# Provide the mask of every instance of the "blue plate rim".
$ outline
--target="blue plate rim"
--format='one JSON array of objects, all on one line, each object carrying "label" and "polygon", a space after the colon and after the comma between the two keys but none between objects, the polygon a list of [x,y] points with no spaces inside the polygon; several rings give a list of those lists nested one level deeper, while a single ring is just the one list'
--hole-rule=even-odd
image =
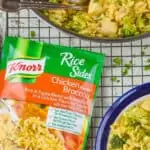
[{"label": "blue plate rim", "polygon": [[[95,150],[107,150],[107,143],[109,132],[109,127],[111,124],[109,123],[109,119],[112,118],[113,122],[122,111],[126,107],[130,105],[131,103],[135,101],[141,97],[145,96],[149,94],[150,94],[150,82],[140,85],[135,87],[131,89],[126,92],[115,101],[106,112],[101,121],[97,132],[95,144]],[[119,112],[113,117],[112,115],[115,111]],[[130,103],[128,99],[129,98],[132,97]],[[123,109],[121,109],[122,107],[120,106],[124,106]],[[105,135],[106,132],[106,137],[102,135]],[[141,93],[138,91],[142,91]],[[107,130],[104,129],[107,128]],[[104,142],[106,143],[103,143]]]}]

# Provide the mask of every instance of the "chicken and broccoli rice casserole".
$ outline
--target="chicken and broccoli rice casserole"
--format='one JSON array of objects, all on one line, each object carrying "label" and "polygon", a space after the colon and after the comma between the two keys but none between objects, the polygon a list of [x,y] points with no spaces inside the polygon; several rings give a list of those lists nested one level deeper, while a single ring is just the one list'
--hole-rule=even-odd
[{"label": "chicken and broccoli rice casserole", "polygon": [[[150,30],[150,0],[91,0],[87,3],[89,3],[88,10],[81,11],[69,10],[54,10],[44,11],[44,13],[50,21],[54,22],[56,24],[61,27],[68,29],[73,32],[82,35],[89,37],[127,37],[141,34],[142,33],[149,32]],[[66,0],[50,0],[50,2],[60,3],[67,4]]]},{"label": "chicken and broccoli rice casserole", "polygon": [[111,130],[109,138],[108,147],[107,149],[110,150],[150,150],[150,99],[146,98],[139,102],[137,103],[126,110],[124,111],[114,123],[111,127]]}]

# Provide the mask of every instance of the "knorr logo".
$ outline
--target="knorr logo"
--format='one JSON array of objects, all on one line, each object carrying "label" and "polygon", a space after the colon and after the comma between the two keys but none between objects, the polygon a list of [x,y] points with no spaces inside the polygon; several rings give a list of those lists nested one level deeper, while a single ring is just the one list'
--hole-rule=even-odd
[{"label": "knorr logo", "polygon": [[[74,77],[72,78],[78,77],[91,80],[92,78],[92,74],[88,72],[87,73],[87,69],[83,69],[83,68],[85,65],[86,60],[84,59],[80,59],[74,56],[72,53],[68,52],[65,52],[60,54],[62,58],[61,62],[61,66],[66,65],[70,68],[72,68],[72,72],[69,73],[70,77]],[[82,66],[82,70],[81,68]]]},{"label": "knorr logo", "polygon": [[25,76],[30,75],[34,75],[34,76],[42,74],[44,72],[45,60],[46,59],[37,60],[33,60],[21,59],[17,59],[15,60],[9,61],[7,65],[6,76],[6,78],[8,78],[14,75],[20,75]]}]

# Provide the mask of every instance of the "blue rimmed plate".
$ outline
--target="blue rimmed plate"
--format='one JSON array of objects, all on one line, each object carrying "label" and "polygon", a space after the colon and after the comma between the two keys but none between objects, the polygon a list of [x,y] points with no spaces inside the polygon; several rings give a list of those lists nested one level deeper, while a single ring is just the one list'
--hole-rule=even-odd
[{"label": "blue rimmed plate", "polygon": [[104,116],[100,124],[97,135],[96,140],[95,150],[107,150],[107,145],[109,136],[110,128],[110,127],[121,113],[127,108],[133,104],[134,104],[138,101],[142,100],[143,98],[144,97],[149,96],[150,98],[150,83],[146,83],[146,84],[141,85],[134,88],[130,90],[124,94],[119,98],[118,99],[109,109]]}]

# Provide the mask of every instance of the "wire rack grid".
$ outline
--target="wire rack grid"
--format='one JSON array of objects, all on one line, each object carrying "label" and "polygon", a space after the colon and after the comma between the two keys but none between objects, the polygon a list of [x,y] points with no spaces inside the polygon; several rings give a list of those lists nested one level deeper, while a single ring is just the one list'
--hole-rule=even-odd
[{"label": "wire rack grid", "polygon": [[[94,150],[96,135],[97,131],[100,121],[107,110],[112,103],[123,93],[129,89],[140,84],[150,81],[150,71],[145,71],[143,67],[147,65],[147,61],[150,57],[150,48],[149,50],[150,42],[150,38],[146,39],[124,43],[97,43],[90,41],[80,40],[80,39],[58,31],[58,30],[52,27],[48,26],[48,24],[43,21],[41,21],[30,11],[24,10],[17,13],[10,13],[6,15],[6,21],[7,19],[6,26],[7,34],[9,35],[26,37],[32,39],[51,43],[58,44],[75,47],[84,48],[88,50],[100,53],[101,52],[105,53],[107,57],[106,60],[102,80],[101,84],[100,84],[93,113],[91,128],[89,136],[89,142],[88,140],[87,150]],[[130,62],[132,60],[132,65],[127,76],[122,76],[122,73],[125,67],[124,67],[126,63]],[[122,61],[121,66],[113,67],[113,58],[120,58]],[[112,77],[117,77],[118,82],[112,81]],[[31,36],[31,32],[36,33],[34,38]],[[145,51],[146,55],[143,56],[143,50]]]}]

